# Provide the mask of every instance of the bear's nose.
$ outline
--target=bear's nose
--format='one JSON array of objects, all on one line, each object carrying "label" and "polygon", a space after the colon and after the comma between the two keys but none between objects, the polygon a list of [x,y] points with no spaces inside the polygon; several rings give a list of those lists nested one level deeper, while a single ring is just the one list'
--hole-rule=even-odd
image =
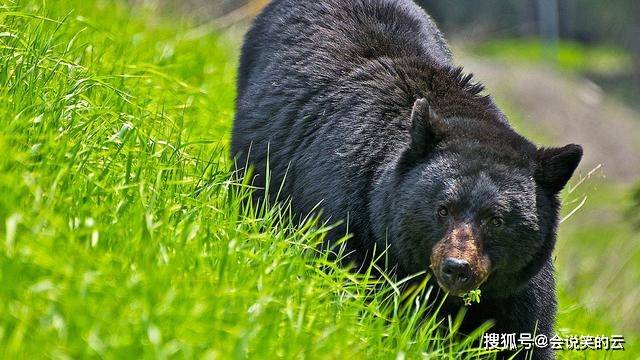
[{"label": "bear's nose", "polygon": [[446,258],[441,265],[441,274],[442,278],[446,284],[445,284],[450,290],[462,288],[470,282],[471,278],[471,266],[467,261],[455,258]]}]

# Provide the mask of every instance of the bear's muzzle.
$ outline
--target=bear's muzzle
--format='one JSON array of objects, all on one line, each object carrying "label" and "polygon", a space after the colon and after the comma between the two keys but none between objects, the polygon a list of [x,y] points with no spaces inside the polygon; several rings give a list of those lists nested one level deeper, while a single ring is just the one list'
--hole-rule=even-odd
[{"label": "bear's muzzle", "polygon": [[440,287],[454,295],[460,296],[469,291],[477,288],[485,281],[489,274],[491,263],[488,256],[484,254],[482,242],[472,224],[465,222],[459,222],[454,224],[441,241],[437,242],[432,250],[430,267]]}]

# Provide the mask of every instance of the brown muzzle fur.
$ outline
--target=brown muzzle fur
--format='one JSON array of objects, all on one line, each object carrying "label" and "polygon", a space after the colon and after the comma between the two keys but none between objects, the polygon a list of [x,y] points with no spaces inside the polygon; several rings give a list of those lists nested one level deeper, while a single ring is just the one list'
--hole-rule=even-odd
[{"label": "brown muzzle fur", "polygon": [[[482,240],[472,225],[468,223],[460,222],[454,224],[447,233],[442,240],[437,243],[432,250],[430,267],[441,287],[455,295],[461,295],[481,285],[489,275],[491,263],[488,257],[484,254]],[[461,287],[449,288],[443,280],[442,265],[446,259],[454,259],[458,261],[463,261],[469,264],[470,270],[470,279]]]}]

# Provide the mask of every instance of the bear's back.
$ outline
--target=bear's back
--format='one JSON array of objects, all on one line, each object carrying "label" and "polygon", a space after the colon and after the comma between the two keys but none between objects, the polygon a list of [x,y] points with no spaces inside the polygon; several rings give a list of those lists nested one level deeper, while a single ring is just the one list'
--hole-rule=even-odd
[{"label": "bear's back", "polygon": [[321,103],[329,97],[334,104],[337,92],[342,92],[339,96],[347,97],[351,95],[344,88],[346,78],[364,67],[373,59],[411,57],[428,58],[432,62],[446,66],[451,64],[451,54],[442,35],[426,13],[410,0],[276,0],[271,2],[257,18],[245,38],[238,72],[237,109],[232,142],[233,156],[248,152],[250,146],[255,155],[265,157],[267,142],[276,157],[281,151],[276,147],[284,137],[287,144],[301,141],[300,137],[311,136],[319,128],[303,115],[314,111],[326,113],[331,104]]},{"label": "bear's back", "polygon": [[[409,0],[274,0],[261,13],[246,36],[241,55],[238,77],[237,110],[233,128],[232,153],[241,168],[246,164],[254,166],[253,184],[260,188],[265,187],[265,174],[268,157],[272,194],[279,193],[281,198],[293,197],[293,213],[304,216],[321,204],[325,220],[338,221],[349,217],[349,228],[362,236],[367,232],[368,195],[376,169],[384,165],[389,153],[398,150],[408,139],[407,124],[392,124],[400,114],[407,118],[414,98],[397,82],[401,80],[391,64],[397,59],[421,59],[442,67],[451,66],[451,56],[445,41],[438,29],[425,12]],[[264,192],[257,191],[259,198]]]}]

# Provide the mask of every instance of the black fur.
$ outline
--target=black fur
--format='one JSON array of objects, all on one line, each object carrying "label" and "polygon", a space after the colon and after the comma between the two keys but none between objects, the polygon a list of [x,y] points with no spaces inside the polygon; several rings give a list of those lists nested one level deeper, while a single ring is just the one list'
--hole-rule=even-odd
[{"label": "black fur", "polygon": [[[470,307],[464,323],[468,330],[488,319],[495,319],[494,332],[532,332],[552,335],[556,303],[551,256],[555,242],[559,203],[557,195],[573,173],[582,155],[580,146],[541,150],[514,131],[490,97],[479,95],[484,89],[452,64],[449,48],[429,16],[410,0],[275,0],[261,13],[246,36],[239,68],[237,108],[231,150],[239,165],[247,162],[255,167],[254,184],[263,188],[268,158],[273,188],[282,185],[281,198],[291,198],[294,213],[303,216],[321,207],[323,220],[345,222],[329,234],[329,241],[342,237],[347,230],[354,236],[348,243],[355,264],[365,265],[375,245],[379,249],[389,247],[389,265],[400,277],[427,270],[432,246],[442,238],[453,220],[473,223],[482,238],[484,252],[490,257],[493,271],[482,287],[481,303]],[[484,214],[488,212],[504,218],[504,226],[498,230],[486,227]],[[447,205],[452,216],[446,221],[436,215],[438,207]],[[454,313],[461,305],[458,299],[450,296],[446,309]],[[551,351],[537,351],[535,358],[553,358]]]}]

